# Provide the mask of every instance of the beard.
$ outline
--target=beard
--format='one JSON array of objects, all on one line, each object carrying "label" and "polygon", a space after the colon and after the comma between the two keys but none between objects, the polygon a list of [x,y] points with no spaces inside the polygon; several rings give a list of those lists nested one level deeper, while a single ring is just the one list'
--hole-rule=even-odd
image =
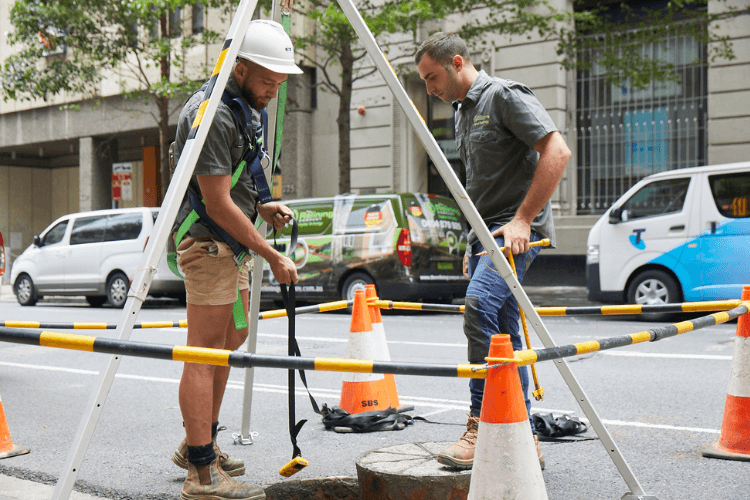
[{"label": "beard", "polygon": [[242,86],[241,89],[242,96],[250,106],[257,111],[261,111],[267,107],[268,101],[263,102],[253,93],[251,89]]}]

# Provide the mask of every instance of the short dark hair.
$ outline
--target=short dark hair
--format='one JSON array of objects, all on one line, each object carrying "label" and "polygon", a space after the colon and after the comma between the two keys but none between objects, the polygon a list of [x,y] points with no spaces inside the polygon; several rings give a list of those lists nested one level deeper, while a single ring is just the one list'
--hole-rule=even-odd
[{"label": "short dark hair", "polygon": [[449,67],[455,55],[459,55],[467,62],[471,63],[468,49],[464,40],[456,33],[436,32],[422,43],[415,55],[415,63],[418,65],[426,54],[436,62],[447,68]]}]

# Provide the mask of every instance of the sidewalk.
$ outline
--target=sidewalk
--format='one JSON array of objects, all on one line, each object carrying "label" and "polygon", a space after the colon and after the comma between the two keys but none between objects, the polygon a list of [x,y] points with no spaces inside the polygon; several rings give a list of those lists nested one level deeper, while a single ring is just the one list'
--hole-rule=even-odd
[{"label": "sidewalk", "polygon": [[[13,477],[0,474],[0,500],[47,500],[51,499],[54,491],[54,485],[49,485],[27,480],[20,479]],[[70,496],[70,500],[102,500],[102,497],[96,497],[91,495],[73,491]]]}]

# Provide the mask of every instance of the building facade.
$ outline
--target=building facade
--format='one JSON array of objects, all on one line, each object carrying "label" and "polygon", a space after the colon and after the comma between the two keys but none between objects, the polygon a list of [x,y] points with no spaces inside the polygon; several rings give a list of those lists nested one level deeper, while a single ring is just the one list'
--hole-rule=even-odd
[{"label": "building facade", "polygon": [[[733,41],[735,60],[717,60],[699,68],[689,63],[710,48],[678,37],[646,50],[669,52],[684,76],[679,84],[653,85],[644,91],[606,84],[595,68],[588,72],[565,71],[557,54],[555,41],[520,37],[495,40],[495,49],[484,48],[471,55],[473,62],[489,74],[525,83],[535,92],[574,153],[553,200],[559,255],[585,256],[587,231],[616,198],[643,176],[662,170],[746,160],[750,155],[750,137],[745,132],[750,124],[750,16],[744,14],[719,23],[719,31]],[[57,97],[51,102],[0,102],[0,226],[10,263],[48,224],[61,215],[84,210],[158,204],[159,145],[154,103],[128,101],[122,97],[122,80],[116,75],[108,75],[102,83],[98,102],[82,101],[78,110],[62,109],[61,105],[77,101],[74,96]],[[376,73],[355,82],[350,109],[352,190],[357,192],[412,191],[442,193],[446,188],[405,116],[381,76]],[[289,199],[337,194],[338,180],[338,96],[316,90],[316,70],[308,65],[304,74],[291,77],[282,151],[283,197]],[[413,70],[398,77],[451,162],[458,161],[453,143],[451,107],[425,94],[424,85]],[[210,12],[181,12],[183,30],[200,30],[202,25],[224,33],[229,24]],[[187,55],[199,68],[212,68],[220,50],[218,44],[194,48]],[[8,44],[10,1],[0,4],[0,63],[14,51]],[[451,30],[459,25],[447,22],[424,29],[423,38],[436,29]],[[293,20],[294,29],[310,29],[309,21]],[[727,8],[725,2],[711,1],[709,11]],[[116,167],[119,190],[113,190],[113,163]],[[556,8],[571,8],[571,2],[555,0]],[[170,108],[178,111],[184,99],[174,99]],[[174,134],[177,113],[172,114],[169,133]],[[742,7],[743,0],[731,0],[727,3]]]}]

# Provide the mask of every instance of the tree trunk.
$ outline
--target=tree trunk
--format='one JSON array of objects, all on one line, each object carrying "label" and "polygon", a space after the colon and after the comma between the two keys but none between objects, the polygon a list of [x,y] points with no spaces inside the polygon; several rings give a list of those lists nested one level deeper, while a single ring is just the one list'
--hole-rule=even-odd
[{"label": "tree trunk", "polygon": [[352,92],[353,74],[353,65],[354,59],[351,44],[343,45],[339,59],[342,69],[342,79],[338,118],[339,160],[339,194],[351,192],[351,157],[350,134],[350,109]]},{"label": "tree trunk", "polygon": [[[160,157],[159,173],[160,183],[157,187],[157,198],[160,204],[162,202],[170,181],[168,157],[169,141],[169,96],[157,96],[156,98],[159,115],[159,135]],[[171,61],[168,53],[159,59],[161,81],[165,86],[170,80],[170,73]],[[160,29],[162,39],[169,40],[169,33],[167,19],[167,14],[165,11],[160,17]]]}]

